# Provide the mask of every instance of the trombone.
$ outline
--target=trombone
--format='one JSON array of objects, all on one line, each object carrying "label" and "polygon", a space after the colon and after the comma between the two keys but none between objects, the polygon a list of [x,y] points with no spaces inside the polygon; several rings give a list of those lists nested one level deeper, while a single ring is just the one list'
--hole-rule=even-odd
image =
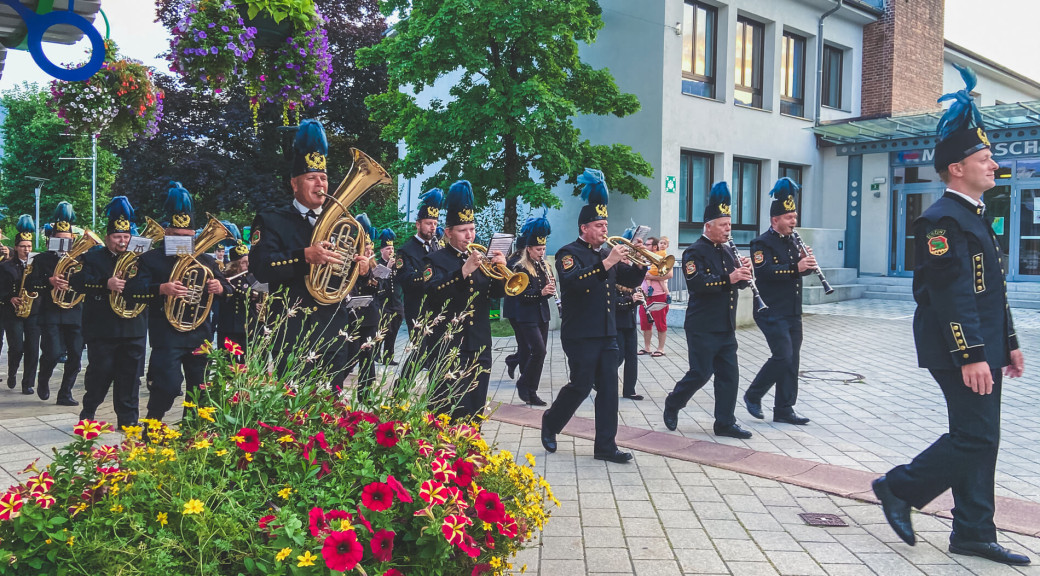
[{"label": "trombone", "polygon": [[674,266],[675,262],[675,257],[671,255],[667,255],[663,257],[659,256],[640,246],[634,244],[622,236],[612,236],[607,238],[606,243],[612,247],[619,245],[627,246],[630,250],[628,257],[634,264],[643,267],[655,266],[657,268],[659,275],[665,275],[667,270],[671,270]]},{"label": "trombone", "polygon": [[488,249],[482,245],[471,243],[467,245],[467,250],[478,252],[481,256],[480,268],[485,275],[493,279],[505,281],[505,293],[509,296],[518,296],[527,288],[529,280],[526,274],[516,273],[509,270],[506,266],[494,263],[487,255]]}]

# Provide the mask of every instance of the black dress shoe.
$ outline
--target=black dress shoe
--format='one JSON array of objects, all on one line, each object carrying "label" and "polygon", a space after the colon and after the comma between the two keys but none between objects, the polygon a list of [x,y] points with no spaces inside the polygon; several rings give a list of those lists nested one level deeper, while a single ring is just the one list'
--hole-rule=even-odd
[{"label": "black dress shoe", "polygon": [[506,361],[508,378],[514,379],[515,375],[515,371],[519,363],[517,362],[510,361],[507,357]]},{"label": "black dress shoe", "polygon": [[388,362],[387,365],[392,366],[399,366],[399,362],[394,360],[392,360]]},{"label": "black dress shoe", "polygon": [[743,398],[744,403],[747,410],[750,415],[757,419],[764,419],[764,414],[762,410],[761,403],[757,401],[753,401],[745,394]]},{"label": "black dress shoe", "polygon": [[78,406],[79,402],[74,399],[70,396],[66,397],[59,397],[56,402],[56,405],[63,406]]},{"label": "black dress shoe", "polygon": [[557,449],[557,443],[556,434],[551,432],[546,425],[544,415],[543,416],[542,421],[541,438],[541,442],[546,451],[553,454]]},{"label": "black dress shoe", "polygon": [[986,542],[958,541],[951,538],[949,546],[949,552],[956,554],[980,557],[999,563],[1017,566],[1028,565],[1031,561],[1029,557],[1024,555],[1013,552],[995,542]]},{"label": "black dress shoe", "polygon": [[37,394],[40,399],[44,401],[48,400],[50,396],[49,388],[43,387],[37,387]]},{"label": "black dress shoe", "polygon": [[722,426],[714,425],[714,435],[728,437],[739,439],[749,439],[754,435],[750,432],[740,427],[739,424],[735,423],[727,426]]},{"label": "black dress shoe", "polygon": [[872,482],[873,492],[881,503],[886,519],[896,534],[906,543],[911,546],[916,545],[916,537],[912,526],[909,503],[899,498],[892,491],[884,475]]},{"label": "black dress shoe", "polygon": [[[11,389],[15,388],[16,384],[14,380],[14,379],[9,378],[7,384],[8,388]],[[0,379],[1,382],[3,380],[1,379]]]},{"label": "black dress shoe", "polygon": [[25,395],[32,395],[35,393],[33,387],[25,387],[23,386],[22,390],[22,394]]},{"label": "black dress shoe", "polygon": [[639,401],[644,399],[644,396],[643,396],[639,394],[632,394],[630,395],[626,395],[622,396],[626,399],[629,399],[635,401]]},{"label": "black dress shoe", "polygon": [[663,414],[663,421],[667,429],[674,432],[677,428],[678,420],[678,411],[665,407]]},{"label": "black dress shoe", "polygon": [[532,392],[528,397],[527,404],[534,406],[547,406],[547,402],[540,398],[537,394]]},{"label": "black dress shoe", "polygon": [[786,413],[778,413],[774,411],[773,421],[779,423],[785,423],[797,425],[805,425],[809,423],[810,419],[799,415],[793,411]]},{"label": "black dress shoe", "polygon": [[526,404],[530,404],[530,396],[526,389],[521,388],[517,386],[517,397]]},{"label": "black dress shoe", "polygon": [[616,450],[612,453],[594,453],[594,459],[623,464],[629,463],[633,458],[632,453]]}]

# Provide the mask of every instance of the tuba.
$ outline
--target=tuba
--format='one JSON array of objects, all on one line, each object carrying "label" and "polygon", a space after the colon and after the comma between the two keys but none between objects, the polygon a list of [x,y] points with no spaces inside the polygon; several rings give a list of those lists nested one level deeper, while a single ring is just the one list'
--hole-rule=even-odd
[{"label": "tuba", "polygon": [[634,264],[644,267],[655,266],[658,270],[658,275],[665,276],[667,272],[662,273],[662,271],[670,270],[674,267],[675,257],[671,255],[667,255],[662,257],[640,246],[637,246],[630,241],[620,236],[612,236],[607,238],[606,243],[612,247],[619,244],[628,247],[631,251],[628,257]]},{"label": "tuba", "polygon": [[[130,307],[124,295],[117,292],[110,292],[109,297],[110,306],[116,315],[125,319],[133,319],[146,309],[147,304],[140,304]],[[136,262],[140,254],[129,251],[121,253],[116,262],[113,277],[124,280],[129,280],[135,276],[138,271]],[[146,216],[146,225],[140,236],[151,240],[153,244],[164,238],[165,232],[161,225],[154,220]]]},{"label": "tuba", "polygon": [[15,315],[19,318],[28,318],[32,310],[33,304],[38,295],[37,291],[31,292],[27,291],[25,286],[26,280],[32,272],[32,264],[30,260],[24,269],[19,290],[19,297],[21,301],[20,305],[15,310]]},{"label": "tuba", "polygon": [[478,244],[472,243],[467,245],[467,250],[479,252],[481,255],[480,269],[486,276],[492,279],[505,281],[505,293],[509,296],[517,296],[523,292],[528,286],[529,280],[526,274],[514,273],[505,266],[500,264],[495,264],[491,259],[487,257],[487,248]]},{"label": "tuba", "polygon": [[[72,275],[82,270],[82,264],[76,258],[102,243],[101,239],[93,232],[85,228],[82,235],[72,245],[67,253],[61,257],[54,269],[54,276],[62,278],[67,282]],[[52,299],[57,307],[68,310],[81,303],[86,295],[75,292],[72,288],[52,290]]]},{"label": "tuba", "polygon": [[197,328],[208,319],[214,296],[206,292],[206,283],[215,277],[212,270],[198,261],[199,257],[213,248],[221,241],[234,240],[234,235],[212,215],[207,214],[209,221],[196,238],[193,253],[180,256],[175,264],[168,281],[179,281],[189,290],[185,296],[167,296],[164,307],[166,318],[173,328],[180,332],[189,332]]},{"label": "tuba", "polygon": [[327,263],[310,265],[310,270],[305,280],[306,289],[318,303],[324,305],[338,304],[348,297],[360,273],[353,258],[359,254],[363,254],[368,237],[366,232],[349,212],[349,207],[374,186],[393,182],[387,172],[369,156],[356,148],[352,148],[353,166],[332,195],[325,194],[329,201],[315,223],[311,239],[311,245],[321,242],[333,244],[329,249],[337,253],[343,260],[342,264]]}]

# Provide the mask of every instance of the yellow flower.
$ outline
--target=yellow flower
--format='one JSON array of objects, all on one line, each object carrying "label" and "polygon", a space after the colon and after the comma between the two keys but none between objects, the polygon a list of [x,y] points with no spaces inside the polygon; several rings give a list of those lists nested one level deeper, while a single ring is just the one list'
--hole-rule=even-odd
[{"label": "yellow flower", "polygon": [[201,449],[210,448],[211,444],[208,439],[203,438],[203,439],[197,441],[193,444],[193,448],[197,449]]},{"label": "yellow flower", "polygon": [[252,453],[245,453],[244,455],[244,459],[248,462],[249,462],[253,461],[253,457]]},{"label": "yellow flower", "polygon": [[124,509],[125,508],[121,505],[116,504],[118,505],[113,505],[110,509],[111,512],[118,513],[122,513]]},{"label": "yellow flower", "polygon": [[70,547],[72,547],[74,544],[75,536],[71,536],[66,540],[66,544]]},{"label": "yellow flower", "polygon": [[499,557],[495,556],[490,559],[489,564],[492,568],[497,570],[497,569],[501,568],[502,564],[502,560]]},{"label": "yellow flower", "polygon": [[278,494],[281,498],[285,499],[289,498],[293,491],[293,489],[289,487],[286,487],[279,491]]},{"label": "yellow flower", "polygon": [[236,435],[229,438],[229,441],[237,444],[245,442],[245,438],[244,437],[239,435]]},{"label": "yellow flower", "polygon": [[308,550],[302,555],[297,556],[298,563],[298,567],[313,566],[315,561],[318,557],[314,555]]},{"label": "yellow flower", "polygon": [[293,442],[294,440],[293,436],[289,434],[285,434],[278,439],[278,442],[282,443],[286,443]]},{"label": "yellow flower", "polygon": [[196,514],[200,514],[204,511],[204,507],[203,503],[199,500],[195,499],[191,499],[184,505],[183,512],[184,515]]},{"label": "yellow flower", "polygon": [[278,553],[275,558],[277,562],[281,562],[291,554],[292,550],[291,548],[282,548]]},{"label": "yellow flower", "polygon": [[212,415],[217,409],[214,407],[206,407],[198,409],[198,414],[200,418],[207,420],[211,422],[215,422],[215,421]]},{"label": "yellow flower", "polygon": [[225,449],[221,449],[215,452],[215,453],[219,458],[219,456],[223,456],[227,454],[227,450]]},{"label": "yellow flower", "polygon": [[185,401],[182,405],[186,408],[197,408],[197,405],[194,403],[189,401]]},{"label": "yellow flower", "polygon": [[156,521],[162,526],[168,525],[168,514],[165,512],[160,512],[157,516]]}]

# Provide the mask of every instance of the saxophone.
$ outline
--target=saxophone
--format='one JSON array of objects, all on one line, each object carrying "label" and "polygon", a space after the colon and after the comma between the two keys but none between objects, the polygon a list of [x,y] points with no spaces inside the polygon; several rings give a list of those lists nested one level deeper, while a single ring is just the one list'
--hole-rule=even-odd
[{"label": "saxophone", "polygon": [[19,292],[20,303],[15,310],[15,315],[19,318],[27,318],[31,313],[34,301],[38,296],[38,292],[28,292],[25,286],[26,280],[32,272],[32,265],[31,260],[26,265],[22,277]]},{"label": "saxophone", "polygon": [[[130,307],[124,295],[114,291],[109,294],[110,307],[117,316],[126,319],[132,319],[141,314],[146,308],[148,304],[140,304]],[[138,271],[136,262],[139,256],[136,252],[126,251],[119,256],[115,265],[113,276],[122,280],[128,280],[136,276]],[[146,225],[140,236],[151,240],[153,244],[163,239],[165,234],[164,230],[161,225],[149,217],[145,217]]]},{"label": "saxophone", "polygon": [[[82,270],[82,265],[77,258],[96,246],[101,245],[102,241],[91,231],[85,228],[81,237],[74,242],[69,250],[57,263],[53,275],[63,279],[67,282],[72,275]],[[81,303],[86,295],[75,292],[71,288],[51,290],[52,301],[60,308],[68,310]]]},{"label": "saxophone", "polygon": [[324,305],[338,304],[348,297],[360,272],[353,257],[364,252],[367,236],[363,228],[349,212],[349,207],[370,189],[379,184],[387,184],[392,182],[387,172],[370,157],[356,148],[352,148],[353,166],[333,194],[326,196],[330,202],[316,220],[311,239],[311,245],[321,242],[332,243],[331,250],[336,252],[343,260],[343,264],[312,264],[305,280],[306,289],[318,303]]},{"label": "saxophone", "polygon": [[207,215],[210,220],[196,238],[193,253],[179,257],[170,275],[169,282],[180,281],[189,292],[184,296],[166,296],[164,308],[166,318],[173,328],[180,332],[189,332],[199,327],[208,319],[214,296],[206,292],[206,283],[215,277],[209,268],[198,261],[199,257],[213,248],[222,241],[235,239],[233,234],[218,220],[211,215]]}]

